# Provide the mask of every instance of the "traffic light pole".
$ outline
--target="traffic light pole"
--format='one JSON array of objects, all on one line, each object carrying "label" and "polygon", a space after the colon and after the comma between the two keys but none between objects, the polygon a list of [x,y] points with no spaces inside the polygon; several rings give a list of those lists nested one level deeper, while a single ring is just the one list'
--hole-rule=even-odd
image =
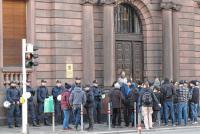
[{"label": "traffic light pole", "polygon": [[[27,78],[26,71],[25,60],[26,44],[26,39],[22,39],[22,64],[23,80],[23,95],[25,95],[26,91],[26,78],[27,80],[26,76]],[[28,127],[28,123],[27,119],[28,121],[27,114],[27,97],[24,97],[25,101],[22,105],[22,134],[28,134],[27,131],[28,133],[27,129]]]}]

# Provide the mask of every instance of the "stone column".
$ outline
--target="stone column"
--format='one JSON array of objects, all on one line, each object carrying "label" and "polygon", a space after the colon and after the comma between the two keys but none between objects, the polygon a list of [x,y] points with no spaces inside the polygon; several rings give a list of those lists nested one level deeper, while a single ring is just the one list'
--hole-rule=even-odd
[{"label": "stone column", "polygon": [[104,57],[104,86],[111,86],[115,79],[116,79],[115,76],[115,46],[114,48],[115,42],[114,25],[114,6],[115,0],[107,0],[109,1],[104,0],[104,7],[103,12],[104,10],[103,21],[103,39]]},{"label": "stone column", "polygon": [[88,84],[92,82],[95,78],[95,55],[94,38],[94,24],[93,9],[93,5],[95,2],[95,0],[83,0],[82,6],[83,12],[83,24],[82,28],[83,30],[82,34],[83,44],[83,83]]},{"label": "stone column", "polygon": [[160,6],[161,6],[163,19],[163,76],[169,78],[171,80],[175,79],[174,78],[174,72],[175,74],[174,67],[174,59],[173,61],[174,56],[173,49],[174,51],[173,42],[173,10],[175,10],[179,8],[178,5],[177,5],[172,2],[168,2],[164,0],[163,1]]},{"label": "stone column", "polygon": [[3,7],[2,3],[3,5],[2,1],[4,0],[0,0],[0,86],[3,87],[3,74],[2,70],[3,66],[3,19],[2,21],[3,17]]}]

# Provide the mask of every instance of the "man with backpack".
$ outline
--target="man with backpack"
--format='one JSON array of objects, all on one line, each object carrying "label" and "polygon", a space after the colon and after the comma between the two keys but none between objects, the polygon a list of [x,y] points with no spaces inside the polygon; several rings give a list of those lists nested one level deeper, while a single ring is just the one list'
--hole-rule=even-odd
[{"label": "man with backpack", "polygon": [[144,84],[144,87],[143,92],[140,98],[140,105],[142,108],[142,115],[144,116],[144,120],[145,128],[148,130],[153,128],[152,117],[153,111],[152,106],[153,108],[153,102],[155,101],[159,106],[160,108],[161,106],[161,104],[160,104],[152,90],[151,90],[149,86],[149,82],[147,80]]},{"label": "man with backpack", "polygon": [[70,94],[71,86],[68,85],[65,90],[61,93],[61,108],[63,112],[64,116],[63,123],[63,130],[70,130],[71,128],[69,126],[69,119],[70,115],[71,107],[69,100]]},{"label": "man with backpack", "polygon": [[161,87],[161,93],[163,97],[164,111],[165,126],[169,126],[168,125],[169,111],[171,116],[172,122],[172,126],[175,126],[175,120],[174,111],[173,96],[176,95],[174,86],[171,84],[168,78],[166,78],[165,77],[164,82]]}]

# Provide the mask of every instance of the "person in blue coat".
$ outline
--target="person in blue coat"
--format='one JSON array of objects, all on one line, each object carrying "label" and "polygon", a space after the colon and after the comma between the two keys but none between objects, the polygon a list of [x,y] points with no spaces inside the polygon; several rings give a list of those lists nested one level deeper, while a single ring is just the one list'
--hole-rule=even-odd
[{"label": "person in blue coat", "polygon": [[38,125],[40,125],[40,123],[43,119],[44,121],[44,125],[50,126],[50,124],[48,120],[48,116],[45,112],[44,114],[44,104],[45,98],[48,98],[48,88],[46,86],[47,81],[43,80],[41,80],[41,85],[42,86],[38,87],[37,91],[37,95],[38,109]]},{"label": "person in blue coat", "polygon": [[[60,101],[56,98],[60,95],[62,95],[60,94],[64,91],[64,87],[62,85],[61,81],[59,80],[56,81],[56,85],[57,86],[53,87],[52,91],[52,95],[54,100],[54,106],[55,114],[55,118],[56,124],[55,122],[56,126],[60,120],[62,122],[62,117],[61,106]],[[60,116],[60,119],[59,118]]]},{"label": "person in blue coat", "polygon": [[[15,127],[20,127],[20,118],[19,120],[20,114],[20,107],[19,109],[20,101],[20,97],[21,95],[20,92],[21,91],[16,88],[16,82],[12,81],[11,80],[10,87],[7,89],[6,94],[6,100],[10,102],[11,104],[8,110],[7,116],[8,126],[9,128],[13,128],[13,125],[15,125]],[[14,122],[14,117],[16,120],[16,122]]]},{"label": "person in blue coat", "polygon": [[28,113],[31,118],[32,122],[33,127],[34,126],[37,126],[36,119],[35,109],[35,105],[33,99],[33,98],[35,95],[35,91],[31,86],[31,81],[29,80],[27,80],[26,84],[26,88],[27,92],[30,92],[31,96],[28,100]]}]

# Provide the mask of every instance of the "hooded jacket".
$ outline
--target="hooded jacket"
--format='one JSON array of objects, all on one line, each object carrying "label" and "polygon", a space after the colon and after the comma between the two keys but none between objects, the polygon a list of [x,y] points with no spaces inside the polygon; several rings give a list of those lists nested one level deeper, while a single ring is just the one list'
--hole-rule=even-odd
[{"label": "hooded jacket", "polygon": [[73,105],[71,106],[76,105],[80,106],[81,104],[85,105],[86,101],[86,96],[84,90],[83,92],[81,87],[77,87],[77,85],[72,92],[69,99],[70,103],[70,105]]}]

